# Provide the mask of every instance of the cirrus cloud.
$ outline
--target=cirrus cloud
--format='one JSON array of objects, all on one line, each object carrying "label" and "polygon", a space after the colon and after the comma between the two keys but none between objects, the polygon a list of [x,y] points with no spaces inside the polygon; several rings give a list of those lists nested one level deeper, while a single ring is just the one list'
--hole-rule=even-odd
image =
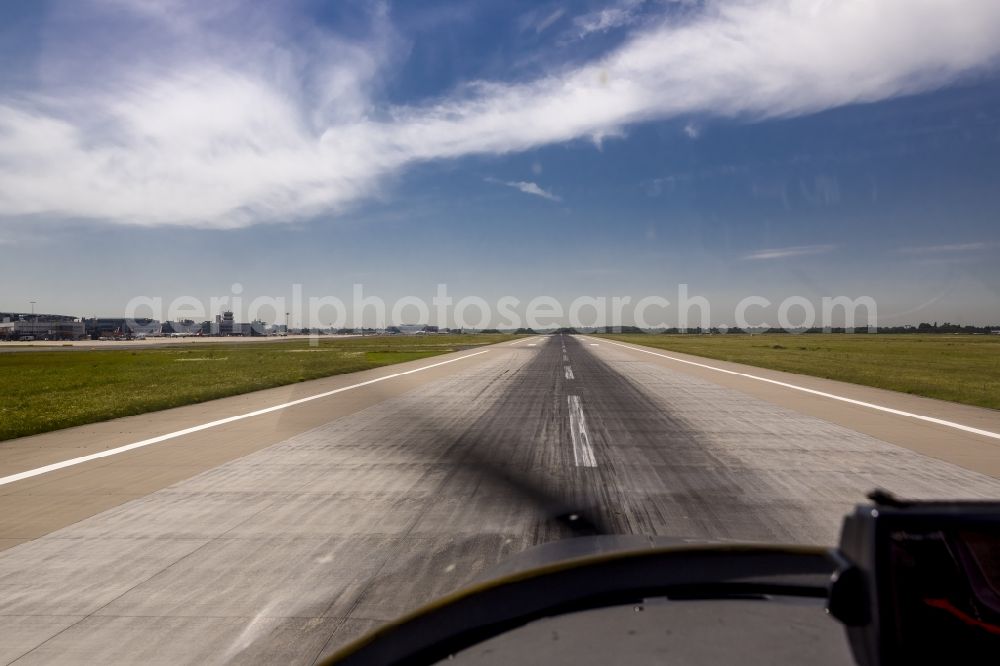
[{"label": "cirrus cloud", "polygon": [[486,182],[501,184],[518,190],[523,193],[538,196],[553,201],[558,202],[562,199],[550,191],[544,189],[535,182],[527,181],[503,181],[493,178],[487,178]]},{"label": "cirrus cloud", "polygon": [[982,242],[971,242],[969,243],[963,243],[920,246],[909,246],[897,248],[897,252],[901,254],[910,255],[945,254],[954,253],[962,253],[979,251],[995,247],[996,243]]},{"label": "cirrus cloud", "polygon": [[821,245],[799,246],[767,249],[756,251],[743,257],[744,260],[751,260],[755,261],[781,259],[793,257],[818,255],[830,253],[838,246],[828,244],[826,245]]}]

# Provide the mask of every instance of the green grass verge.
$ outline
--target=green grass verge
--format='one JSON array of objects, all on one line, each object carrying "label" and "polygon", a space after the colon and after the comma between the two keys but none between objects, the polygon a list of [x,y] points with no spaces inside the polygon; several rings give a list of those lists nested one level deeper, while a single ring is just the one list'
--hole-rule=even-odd
[{"label": "green grass verge", "polygon": [[514,339],[514,335],[439,335],[431,336],[387,336],[320,340],[318,346],[311,346],[307,340],[243,343],[188,344],[132,350],[0,352],[0,375],[6,378],[0,396],[0,440],[184,405],[337,374],[348,373]]},{"label": "green grass verge", "polygon": [[948,335],[853,335],[836,334],[706,335],[633,335],[601,335],[599,336],[636,344],[761,367],[827,378],[988,408],[1000,409],[1000,336]]}]

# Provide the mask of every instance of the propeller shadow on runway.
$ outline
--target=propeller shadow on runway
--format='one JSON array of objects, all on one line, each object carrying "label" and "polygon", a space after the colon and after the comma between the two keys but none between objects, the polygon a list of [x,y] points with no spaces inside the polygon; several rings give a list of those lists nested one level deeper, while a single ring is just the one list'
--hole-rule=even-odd
[{"label": "propeller shadow on runway", "polygon": [[[390,552],[377,553],[382,562],[372,577],[360,584],[330,584],[330,608],[347,606],[363,617],[396,617],[453,590],[461,588],[497,564],[538,543],[574,537],[586,537],[612,534],[604,507],[595,506],[592,501],[580,502],[579,497],[591,498],[585,489],[576,491],[577,500],[563,495],[541,469],[515,464],[508,454],[513,448],[504,446],[503,436],[492,429],[487,442],[481,434],[485,430],[473,424],[442,425],[449,422],[411,408],[406,395],[389,397],[380,406],[406,412],[406,444],[418,464],[445,473],[439,484],[440,496],[413,500],[428,503],[428,513],[443,502],[466,504],[467,514],[478,514],[470,504],[477,500],[488,514],[491,506],[503,507],[503,515],[517,517],[520,534],[501,522],[492,525],[484,515],[480,534],[477,525],[455,526],[455,530],[432,539],[421,536],[415,524],[396,541]],[[227,653],[232,662],[242,662],[264,649],[273,636],[294,630],[257,616]],[[344,621],[324,649],[324,654],[353,638],[351,621]],[[292,612],[284,624],[301,621],[300,613]],[[404,591],[418,589],[409,599]],[[323,580],[315,581],[317,587],[325,586]]]}]

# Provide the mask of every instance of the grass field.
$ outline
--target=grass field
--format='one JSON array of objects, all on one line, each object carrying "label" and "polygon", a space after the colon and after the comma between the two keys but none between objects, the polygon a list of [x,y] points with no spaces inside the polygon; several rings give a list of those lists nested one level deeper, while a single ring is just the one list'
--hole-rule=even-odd
[{"label": "grass field", "polygon": [[322,339],[316,347],[305,340],[270,342],[257,344],[235,343],[192,344],[135,350],[55,351],[0,353],[0,375],[6,379],[0,397],[0,440],[152,411],[333,375],[373,368],[515,338],[511,335],[439,335]]},{"label": "grass field", "polygon": [[1000,336],[950,335],[850,335],[824,334],[724,335],[634,335],[600,336],[657,348],[767,368],[827,378],[1000,410]]}]

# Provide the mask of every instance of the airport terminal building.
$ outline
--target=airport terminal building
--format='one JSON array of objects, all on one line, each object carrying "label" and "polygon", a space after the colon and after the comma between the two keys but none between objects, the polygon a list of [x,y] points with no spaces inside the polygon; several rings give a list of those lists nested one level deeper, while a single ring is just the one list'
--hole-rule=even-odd
[{"label": "airport terminal building", "polygon": [[0,339],[25,341],[36,340],[80,340],[86,337],[84,323],[77,318],[66,315],[16,313],[0,313]]},{"label": "airport terminal building", "polygon": [[92,339],[111,338],[133,338],[139,336],[150,336],[161,335],[161,324],[158,320],[146,318],[88,318],[83,320],[87,336]]}]

